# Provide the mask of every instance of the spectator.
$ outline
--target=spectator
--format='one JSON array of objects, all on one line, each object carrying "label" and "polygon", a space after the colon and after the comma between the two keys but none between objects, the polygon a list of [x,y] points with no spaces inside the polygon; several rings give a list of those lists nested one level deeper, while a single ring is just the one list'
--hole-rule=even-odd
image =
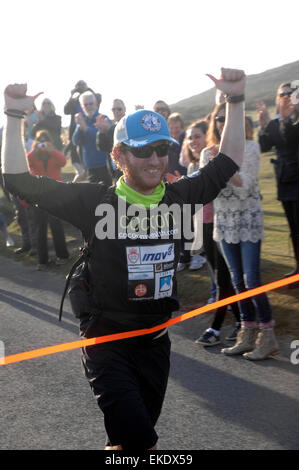
[{"label": "spectator", "polygon": [[[203,245],[208,264],[209,271],[216,286],[216,294],[214,298],[209,299],[208,303],[224,299],[235,294],[232,284],[231,277],[227,265],[221,253],[221,249],[213,239],[213,218],[214,214],[212,202],[203,207]],[[207,134],[207,142],[209,146],[202,150],[200,157],[200,168],[204,167],[212,157],[216,155],[224,126],[225,114],[225,103],[215,106],[211,118]],[[228,306],[217,307],[211,326],[195,342],[207,346],[212,346],[220,343],[220,331],[225,318]],[[235,340],[240,329],[240,312],[237,302],[230,305],[236,321],[233,331],[224,339],[231,341]]]},{"label": "spectator", "polygon": [[35,106],[27,113],[27,115],[24,121],[24,136],[26,151],[28,152],[31,150],[34,140],[32,137],[32,129],[34,125],[38,122],[38,113]]},{"label": "spectator", "polygon": [[[179,164],[179,158],[183,141],[185,137],[185,129],[184,131],[185,126],[182,117],[179,113],[173,113],[168,117],[168,121],[169,130],[171,135],[179,144],[174,144],[170,147],[169,152],[169,156],[168,173],[175,175],[187,175],[187,169]],[[166,175],[167,179],[169,176]]]},{"label": "spectator", "polygon": [[[180,114],[178,113],[171,113],[169,116],[167,121],[171,137],[179,143],[170,145],[168,156],[168,168],[166,176],[166,181],[170,182],[174,182],[182,176],[187,174],[187,168],[183,167],[179,164],[179,158],[183,142],[185,137],[184,122]],[[181,245],[181,250],[180,259],[177,270],[178,272],[184,270],[187,266],[191,267],[191,255],[190,250],[185,250],[185,243],[186,241],[183,237]],[[195,270],[200,269],[203,265],[205,261],[202,257],[196,257],[192,265],[192,269]],[[200,263],[196,263],[197,260]]]},{"label": "spectator", "polygon": [[71,95],[68,101],[64,107],[64,113],[71,116],[71,119],[69,129],[69,143],[68,147],[66,151],[70,150],[72,164],[76,172],[74,182],[81,180],[84,176],[85,172],[82,159],[82,151],[80,147],[73,144],[72,139],[73,134],[76,128],[75,115],[83,111],[82,110],[79,100],[81,94],[87,91],[91,91],[95,95],[97,100],[98,106],[100,106],[102,98],[100,93],[96,93],[90,88],[89,88],[85,81],[79,80],[75,85],[74,89],[71,91]]},{"label": "spectator", "polygon": [[158,100],[154,105],[153,107],[154,111],[160,114],[167,120],[168,120],[168,118],[171,113],[171,111],[168,105],[162,100]]},{"label": "spectator", "polygon": [[117,123],[126,113],[126,108],[124,102],[120,99],[114,99],[112,108],[112,112],[114,117],[114,122]]},{"label": "spectator", "polygon": [[108,152],[107,159],[108,167],[112,180],[116,181],[122,174],[117,168],[110,156],[113,146],[113,140],[114,130],[116,125],[119,121],[126,113],[126,108],[124,102],[120,99],[114,99],[112,107],[112,111],[114,116],[114,122],[112,123],[106,116],[99,114],[96,119],[96,123],[95,125],[98,130],[96,137],[96,144],[97,150],[104,152]]},{"label": "spectator", "polygon": [[[260,164],[260,151],[259,144],[253,140],[253,125],[251,119],[247,117],[245,121],[246,127],[246,142],[244,160],[239,172],[236,172],[214,201],[214,240],[220,243],[224,257],[229,268],[235,292],[240,293],[248,289],[252,289],[261,285],[260,266],[261,243],[264,237],[263,214],[258,179],[258,175]],[[278,352],[278,346],[274,332],[274,324],[271,306],[266,292],[258,295],[239,301],[241,316],[241,329],[237,336],[237,342],[233,347],[223,349],[222,352],[227,355],[243,354],[246,359],[255,360],[262,360]],[[256,338],[257,328],[260,329]]]},{"label": "spectator", "polygon": [[[187,155],[189,163],[187,171],[188,176],[198,170],[199,166],[199,159],[201,151],[205,146],[206,140],[207,123],[203,120],[193,122],[190,127],[187,129],[185,139],[184,139],[182,148],[184,148]],[[190,257],[190,251],[185,250],[182,246],[182,251],[177,270],[181,271],[186,268],[187,263],[189,263],[189,270],[198,270],[204,265],[206,261],[204,257],[197,253]],[[192,227],[195,231],[197,226],[196,220]],[[195,218],[199,217],[199,214],[194,214]]]},{"label": "spectator", "polygon": [[[260,127],[259,136],[259,141],[262,152],[266,152],[275,147],[277,155],[277,159],[270,159],[274,166],[277,185],[278,200],[282,202],[283,207],[290,229],[290,235],[294,251],[295,267],[293,271],[284,276],[296,275],[299,271],[299,161],[298,157],[299,141],[299,112],[291,101],[291,97],[293,90],[290,83],[282,83],[277,90],[276,102],[278,115],[275,119],[271,120],[268,112],[264,104],[258,106]],[[290,284],[289,288],[299,288],[299,282]]]},{"label": "spectator", "polygon": [[58,150],[62,150],[61,129],[61,116],[58,116],[55,111],[55,107],[51,100],[45,98],[42,102],[40,111],[38,113],[37,111],[38,119],[37,123],[33,125],[31,132],[32,137],[35,139],[36,137],[36,133],[41,130],[46,130],[51,137],[54,147]]},{"label": "spectator", "polygon": [[[47,228],[49,223],[52,232],[53,242],[57,258],[56,265],[64,265],[69,255],[66,244],[63,226],[61,221],[38,207],[34,207],[34,212],[37,234],[37,250],[38,262],[37,269],[41,271],[46,269],[48,262],[48,253]],[[33,175],[44,176],[55,179],[62,182],[61,173],[61,169],[66,163],[66,159],[64,155],[55,149],[52,143],[50,135],[47,131],[39,131],[36,135],[36,140],[33,146],[33,150],[28,153],[27,158],[30,171]]]},{"label": "spectator", "polygon": [[87,171],[87,177],[89,182],[94,183],[102,182],[109,186],[113,183],[107,167],[107,159],[108,153],[106,152],[99,151],[96,146],[96,142],[97,128],[95,127],[98,114],[98,102],[95,95],[91,91],[87,91],[80,95],[79,101],[83,111],[75,115],[75,118],[77,125],[72,138],[73,144],[82,146],[82,152],[83,164]]}]

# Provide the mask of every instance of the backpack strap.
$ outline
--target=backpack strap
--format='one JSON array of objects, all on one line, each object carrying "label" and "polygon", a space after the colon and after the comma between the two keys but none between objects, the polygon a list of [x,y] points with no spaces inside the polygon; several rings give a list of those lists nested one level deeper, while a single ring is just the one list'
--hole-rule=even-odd
[{"label": "backpack strap", "polygon": [[72,276],[78,266],[84,262],[87,262],[91,254],[91,245],[92,245],[95,234],[93,234],[88,242],[85,242],[84,246],[80,248],[80,250],[82,254],[81,255],[72,266],[66,278],[66,282],[64,290],[61,301],[59,312],[59,321],[61,321],[63,308],[64,301],[69,285]]}]

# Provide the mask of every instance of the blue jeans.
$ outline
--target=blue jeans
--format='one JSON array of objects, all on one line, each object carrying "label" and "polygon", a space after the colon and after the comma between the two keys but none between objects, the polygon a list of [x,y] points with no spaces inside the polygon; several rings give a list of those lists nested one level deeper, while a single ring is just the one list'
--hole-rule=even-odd
[{"label": "blue jeans", "polygon": [[[261,286],[260,267],[260,261],[261,241],[255,243],[251,242],[242,242],[235,244],[221,241],[220,245],[231,275],[232,282],[235,292],[238,293]],[[255,322],[257,317],[260,323],[267,323],[272,321],[272,310],[266,292],[253,297],[239,301],[242,322]]]}]

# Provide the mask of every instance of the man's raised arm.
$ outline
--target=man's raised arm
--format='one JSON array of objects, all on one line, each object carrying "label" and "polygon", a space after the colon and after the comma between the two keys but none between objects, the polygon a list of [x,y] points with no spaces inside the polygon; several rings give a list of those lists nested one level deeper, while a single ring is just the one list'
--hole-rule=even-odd
[{"label": "man's raised arm", "polygon": [[8,116],[3,130],[2,151],[2,174],[16,174],[28,172],[28,168],[25,149],[23,139],[23,123],[26,112],[32,108],[34,101],[40,94],[40,93],[34,96],[26,96],[27,89],[27,85],[23,84],[16,84],[7,86],[4,93],[5,105],[5,114]]},{"label": "man's raised arm", "polygon": [[245,73],[241,70],[221,68],[221,78],[217,80],[214,76],[208,75],[213,81],[217,89],[221,90],[226,96],[226,114],[225,125],[222,134],[219,151],[229,157],[240,167],[242,163],[245,149],[245,126],[244,111]]}]

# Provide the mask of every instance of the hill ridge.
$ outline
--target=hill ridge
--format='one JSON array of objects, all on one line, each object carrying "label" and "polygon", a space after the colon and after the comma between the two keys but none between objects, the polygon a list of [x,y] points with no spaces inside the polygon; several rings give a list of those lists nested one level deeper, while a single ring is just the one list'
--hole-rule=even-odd
[{"label": "hill ridge", "polygon": [[[275,106],[276,91],[279,85],[284,82],[299,79],[299,60],[275,68],[266,70],[260,73],[248,75],[246,89],[246,109],[249,110],[255,109],[256,102],[262,100],[269,106]],[[172,112],[180,112],[187,124],[194,120],[205,116],[212,111],[215,103],[215,88],[213,87],[196,95],[184,99],[170,105]]]}]

